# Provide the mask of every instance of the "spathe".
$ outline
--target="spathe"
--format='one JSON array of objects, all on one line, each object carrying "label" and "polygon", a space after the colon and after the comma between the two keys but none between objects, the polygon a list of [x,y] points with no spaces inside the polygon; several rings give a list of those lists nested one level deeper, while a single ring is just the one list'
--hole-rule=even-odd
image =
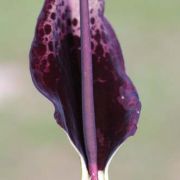
[{"label": "spathe", "polygon": [[[82,156],[88,169],[88,155],[85,146],[87,139],[85,139],[83,131],[87,131],[83,127],[82,108],[81,75],[81,53],[80,28],[79,0],[45,0],[45,2],[37,22],[35,34],[30,53],[30,66],[32,78],[35,85],[41,93],[47,97],[54,105],[55,109],[55,118],[57,122],[67,133],[69,137]],[[91,40],[93,71],[94,104],[95,116],[96,133],[97,149],[97,165],[99,170],[104,170],[110,158],[121,143],[128,137],[135,133],[141,107],[136,89],[126,73],[121,49],[115,34],[111,26],[104,16],[104,2],[101,0],[89,0],[89,7]]]}]

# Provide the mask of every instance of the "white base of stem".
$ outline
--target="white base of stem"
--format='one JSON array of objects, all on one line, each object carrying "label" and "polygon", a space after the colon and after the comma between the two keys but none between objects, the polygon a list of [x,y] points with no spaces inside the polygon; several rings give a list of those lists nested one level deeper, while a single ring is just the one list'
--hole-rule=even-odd
[{"label": "white base of stem", "polygon": [[[82,175],[82,179],[80,180],[91,180],[91,177],[90,177],[86,168],[86,166],[82,157],[81,158]],[[108,169],[107,167],[105,171],[98,171],[98,180],[109,180],[108,175]]]}]

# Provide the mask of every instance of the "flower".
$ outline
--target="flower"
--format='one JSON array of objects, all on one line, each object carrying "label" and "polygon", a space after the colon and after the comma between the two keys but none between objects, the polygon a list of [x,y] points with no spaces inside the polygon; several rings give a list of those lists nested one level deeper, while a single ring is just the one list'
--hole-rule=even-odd
[{"label": "flower", "polygon": [[[71,140],[82,156],[88,168],[88,156],[85,145],[87,140],[84,136],[83,132],[87,130],[83,126],[82,110],[81,57],[81,53],[80,25],[79,0],[46,0],[39,17],[36,28],[35,35],[30,52],[30,69],[33,81],[38,90],[52,102],[55,108],[54,116],[57,122],[66,132]],[[141,105],[136,89],[126,73],[124,63],[122,52],[119,43],[111,26],[104,16],[104,0],[89,0],[89,7],[92,61],[93,67],[93,78],[94,102],[96,132],[97,152],[97,164],[98,170],[104,170],[110,158],[122,142],[128,137],[135,134],[140,113]]]}]

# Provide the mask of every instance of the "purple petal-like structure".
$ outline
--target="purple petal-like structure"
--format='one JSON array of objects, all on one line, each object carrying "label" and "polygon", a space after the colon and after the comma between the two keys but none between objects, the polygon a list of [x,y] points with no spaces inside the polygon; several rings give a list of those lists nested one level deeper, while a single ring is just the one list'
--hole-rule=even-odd
[{"label": "purple petal-like structure", "polygon": [[[45,0],[45,2],[37,22],[35,34],[30,53],[30,68],[33,81],[38,90],[54,104],[55,110],[55,118],[57,122],[67,133],[71,140],[83,157],[88,168],[87,152],[85,150],[85,141],[88,141],[84,137],[83,130],[82,105],[81,80],[81,56],[80,25],[79,0]],[[111,156],[122,142],[128,137],[135,133],[140,112],[141,105],[135,88],[125,71],[124,62],[120,46],[113,29],[104,16],[104,0],[89,0],[89,6],[90,22],[93,71],[94,102],[97,145],[97,155],[98,169],[103,171]]]}]

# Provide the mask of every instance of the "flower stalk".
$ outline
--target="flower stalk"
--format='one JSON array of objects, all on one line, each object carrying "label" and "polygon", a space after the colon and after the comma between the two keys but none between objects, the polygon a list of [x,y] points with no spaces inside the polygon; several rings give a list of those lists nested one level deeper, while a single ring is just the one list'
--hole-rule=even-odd
[{"label": "flower stalk", "polygon": [[91,180],[98,180],[97,156],[97,147],[96,136],[95,119],[94,106],[93,85],[92,59],[90,35],[89,13],[89,7],[88,0],[80,0],[80,9],[81,39],[81,64],[82,86],[82,101],[83,123],[85,147],[88,160],[88,167],[89,173],[91,177]]}]

